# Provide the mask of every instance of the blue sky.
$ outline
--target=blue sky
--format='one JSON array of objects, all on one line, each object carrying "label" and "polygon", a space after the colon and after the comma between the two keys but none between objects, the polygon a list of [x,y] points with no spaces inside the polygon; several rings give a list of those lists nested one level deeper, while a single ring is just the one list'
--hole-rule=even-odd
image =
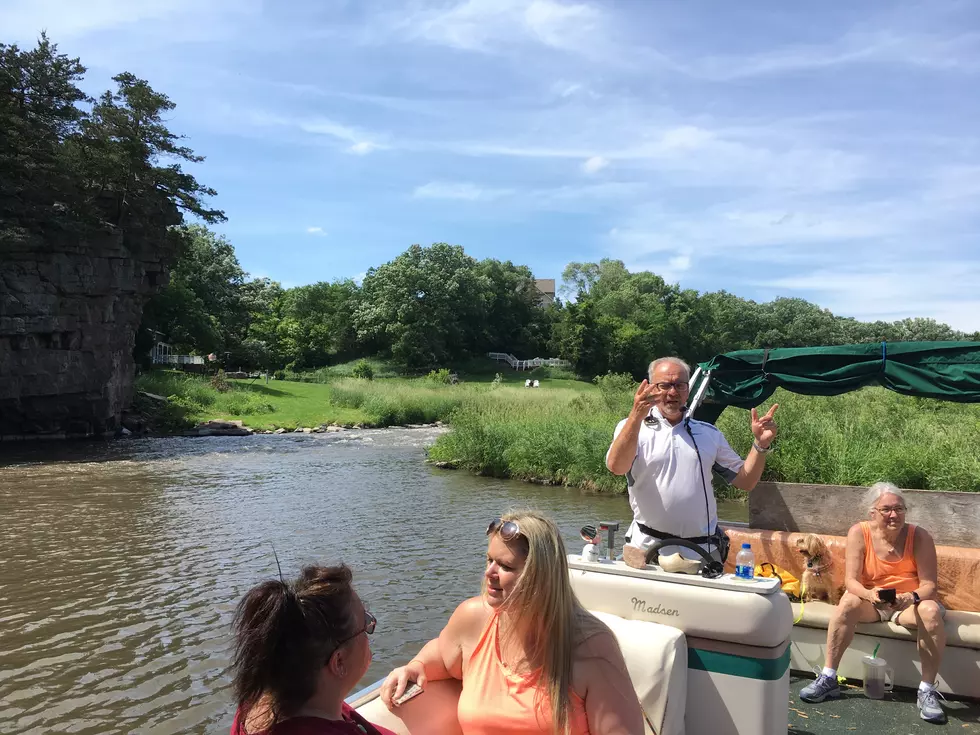
[{"label": "blue sky", "polygon": [[230,218],[219,229],[231,239],[246,270],[291,285],[360,275],[416,243],[451,242],[478,258],[495,257],[529,265],[538,277],[558,277],[566,263],[612,257],[699,291],[723,289],[756,300],[795,295],[861,320],[929,316],[968,332],[980,328],[980,3],[929,1],[820,3],[622,0],[443,0],[428,2],[301,0],[275,3],[258,0],[5,0],[0,7],[1,40],[30,45],[40,29],[88,66],[87,89],[101,92],[112,74],[128,69],[177,102],[171,123],[206,160],[193,173],[220,192],[215,202]]}]

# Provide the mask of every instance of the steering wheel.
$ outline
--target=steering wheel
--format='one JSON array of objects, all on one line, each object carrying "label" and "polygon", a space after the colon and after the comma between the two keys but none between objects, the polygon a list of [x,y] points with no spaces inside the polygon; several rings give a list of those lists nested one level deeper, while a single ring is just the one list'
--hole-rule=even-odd
[{"label": "steering wheel", "polygon": [[722,563],[715,560],[698,545],[685,539],[673,538],[658,540],[646,553],[646,563],[658,564],[660,548],[674,546],[680,546],[694,551],[700,555],[702,559],[698,572],[702,576],[709,579],[714,579],[724,575],[724,567]]}]

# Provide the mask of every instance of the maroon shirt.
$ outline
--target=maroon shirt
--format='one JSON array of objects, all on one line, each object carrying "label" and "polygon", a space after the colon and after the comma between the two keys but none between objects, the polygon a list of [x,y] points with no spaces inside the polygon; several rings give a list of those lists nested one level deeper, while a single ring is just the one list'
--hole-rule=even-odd
[{"label": "maroon shirt", "polygon": [[391,730],[373,725],[345,703],[342,707],[343,722],[307,716],[294,717],[279,723],[270,729],[254,733],[245,733],[244,720],[237,711],[230,735],[396,735]]}]

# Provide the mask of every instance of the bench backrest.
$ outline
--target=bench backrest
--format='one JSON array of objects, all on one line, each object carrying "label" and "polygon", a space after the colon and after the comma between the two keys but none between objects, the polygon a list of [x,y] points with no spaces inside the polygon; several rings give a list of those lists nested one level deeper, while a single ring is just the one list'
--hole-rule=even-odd
[{"label": "bench backrest", "polygon": [[[937,546],[939,599],[947,609],[956,610],[980,611],[980,549],[951,546]],[[757,564],[770,562],[793,573],[797,578],[801,578],[804,568],[804,561],[796,546],[797,539],[806,535],[798,532],[772,531],[730,527],[726,529],[731,540],[731,548],[726,564],[726,571],[733,572],[735,552],[746,542],[751,544]],[[844,536],[818,534],[824,541],[832,557],[831,577],[836,587],[843,588],[846,540]]]}]

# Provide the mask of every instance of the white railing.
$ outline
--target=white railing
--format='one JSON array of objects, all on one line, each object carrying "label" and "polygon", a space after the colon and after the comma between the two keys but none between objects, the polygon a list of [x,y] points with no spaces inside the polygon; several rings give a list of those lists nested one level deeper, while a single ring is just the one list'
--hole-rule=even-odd
[{"label": "white railing", "polygon": [[204,364],[204,357],[194,355],[154,354],[152,360],[154,364]]},{"label": "white railing", "polygon": [[510,353],[488,352],[487,356],[492,359],[505,362],[514,370],[522,371],[544,366],[549,367],[571,368],[572,364],[568,361],[557,358],[536,358],[529,360],[520,360]]}]

